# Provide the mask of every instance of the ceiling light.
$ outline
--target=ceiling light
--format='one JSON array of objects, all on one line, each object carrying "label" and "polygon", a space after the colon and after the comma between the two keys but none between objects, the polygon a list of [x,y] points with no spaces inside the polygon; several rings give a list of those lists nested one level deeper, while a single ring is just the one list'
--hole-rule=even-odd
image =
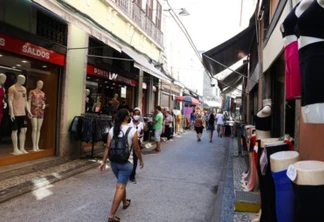
[{"label": "ceiling light", "polygon": [[16,66],[20,67],[21,65],[20,64],[16,64]]},{"label": "ceiling light", "polygon": [[24,60],[22,60],[22,63],[28,63],[28,61]]},{"label": "ceiling light", "polygon": [[0,54],[0,57],[4,56]]},{"label": "ceiling light", "polygon": [[47,68],[47,66],[45,65],[43,65],[42,68]]},{"label": "ceiling light", "polygon": [[11,67],[14,69],[17,67],[13,66]]}]

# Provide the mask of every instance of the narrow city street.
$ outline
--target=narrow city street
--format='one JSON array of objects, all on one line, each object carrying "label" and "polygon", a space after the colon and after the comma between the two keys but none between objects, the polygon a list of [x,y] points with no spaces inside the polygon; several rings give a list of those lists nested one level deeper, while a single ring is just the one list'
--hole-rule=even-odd
[{"label": "narrow city street", "polygon": [[[137,184],[129,183],[127,189],[127,197],[132,200],[130,208],[126,210],[119,209],[116,214],[123,221],[133,222],[138,221],[160,222],[167,221],[185,222],[193,221],[197,222],[211,221],[215,206],[217,188],[225,161],[225,152],[229,142],[229,138],[219,138],[214,135],[214,141],[210,144],[205,131],[201,142],[197,142],[194,130],[179,137],[175,137],[173,141],[162,143],[162,153],[144,155],[145,167],[137,170]],[[21,196],[1,204],[0,209],[1,221],[11,222],[30,221],[57,221],[68,222],[81,221],[88,222],[107,221],[108,215],[113,197],[116,180],[110,168],[104,174],[99,174],[98,169],[92,169],[49,186]]]}]

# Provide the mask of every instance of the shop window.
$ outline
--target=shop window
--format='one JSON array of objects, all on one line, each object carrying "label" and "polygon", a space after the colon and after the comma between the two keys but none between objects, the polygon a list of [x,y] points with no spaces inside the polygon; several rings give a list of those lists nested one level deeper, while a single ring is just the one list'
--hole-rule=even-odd
[{"label": "shop window", "polygon": [[[12,129],[14,127],[9,115],[9,108],[3,109],[3,116],[0,125],[0,165],[13,161],[17,156],[26,155],[25,160],[32,157],[34,154],[38,156],[49,156],[55,154],[56,142],[56,134],[58,119],[57,121],[59,78],[60,67],[37,60],[27,58],[10,53],[1,51],[0,64],[0,73],[4,73],[6,76],[6,81],[4,86],[6,94],[6,100],[8,103],[8,96],[9,88],[15,84],[19,75],[23,75],[25,79],[24,87],[26,88],[26,92],[21,94],[27,98],[27,102],[30,97],[30,102],[35,101],[40,102],[44,105],[44,109],[40,110],[34,105],[32,111],[33,117],[25,120],[24,124],[27,124],[27,127],[22,127],[27,129],[24,149],[29,153],[27,154],[13,155],[13,151]],[[35,97],[33,93],[38,84],[38,81],[42,81],[43,85],[41,91],[45,92],[45,96]],[[33,133],[35,133],[35,124],[41,124],[38,143],[33,143]],[[20,134],[20,127],[19,128],[17,133],[18,139]],[[37,149],[33,146],[36,144],[38,145]],[[21,150],[21,146],[17,147]]]},{"label": "shop window", "polygon": [[66,46],[67,44],[67,36],[68,28],[67,24],[63,23],[64,22],[59,21],[51,16],[47,15],[40,11],[37,11],[37,25],[36,34],[42,37],[52,41],[59,44]]}]

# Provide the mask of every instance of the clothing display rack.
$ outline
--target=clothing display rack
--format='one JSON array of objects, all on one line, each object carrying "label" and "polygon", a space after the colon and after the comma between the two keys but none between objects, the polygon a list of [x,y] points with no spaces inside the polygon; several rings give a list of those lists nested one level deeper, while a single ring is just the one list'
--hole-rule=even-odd
[{"label": "clothing display rack", "polygon": [[[113,121],[112,116],[98,113],[83,113],[79,116],[75,116],[73,120],[70,129],[71,136],[73,139],[92,144],[91,149],[91,156],[89,157],[93,158],[94,157],[94,153],[95,143],[101,141],[105,142],[104,139],[108,133],[113,124]],[[82,145],[81,148],[82,150]]]}]

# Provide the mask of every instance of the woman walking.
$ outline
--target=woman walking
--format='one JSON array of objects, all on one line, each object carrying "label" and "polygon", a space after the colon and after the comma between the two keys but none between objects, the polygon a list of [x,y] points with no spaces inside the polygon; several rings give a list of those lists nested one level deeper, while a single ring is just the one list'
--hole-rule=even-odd
[{"label": "woman walking", "polygon": [[201,138],[204,126],[203,127],[203,122],[201,114],[198,114],[194,124],[197,138],[197,141],[200,142],[201,140]]},{"label": "woman walking", "polygon": [[212,142],[213,134],[214,129],[215,131],[215,114],[214,116],[213,112],[211,112],[208,119],[208,125],[207,130],[209,130],[209,140],[210,138],[209,142]]},{"label": "woman walking", "polygon": [[[137,132],[135,128],[130,127],[130,131],[128,124],[131,120],[130,114],[128,110],[122,107],[115,116],[114,126],[110,130],[108,135],[107,144],[102,162],[99,168],[100,172],[105,171],[108,154],[112,140],[116,134],[118,137],[122,137],[127,134],[126,132],[128,131],[127,139],[129,147],[133,147],[136,154],[140,162],[140,166],[142,169],[144,165],[140,149],[138,142],[138,136]],[[119,222],[120,218],[114,215],[122,201],[123,209],[127,209],[131,204],[131,200],[126,198],[126,186],[133,169],[133,160],[132,149],[128,161],[122,163],[116,162],[111,162],[111,168],[113,172],[117,179],[117,181],[115,193],[111,208],[110,214],[107,222]]]}]

